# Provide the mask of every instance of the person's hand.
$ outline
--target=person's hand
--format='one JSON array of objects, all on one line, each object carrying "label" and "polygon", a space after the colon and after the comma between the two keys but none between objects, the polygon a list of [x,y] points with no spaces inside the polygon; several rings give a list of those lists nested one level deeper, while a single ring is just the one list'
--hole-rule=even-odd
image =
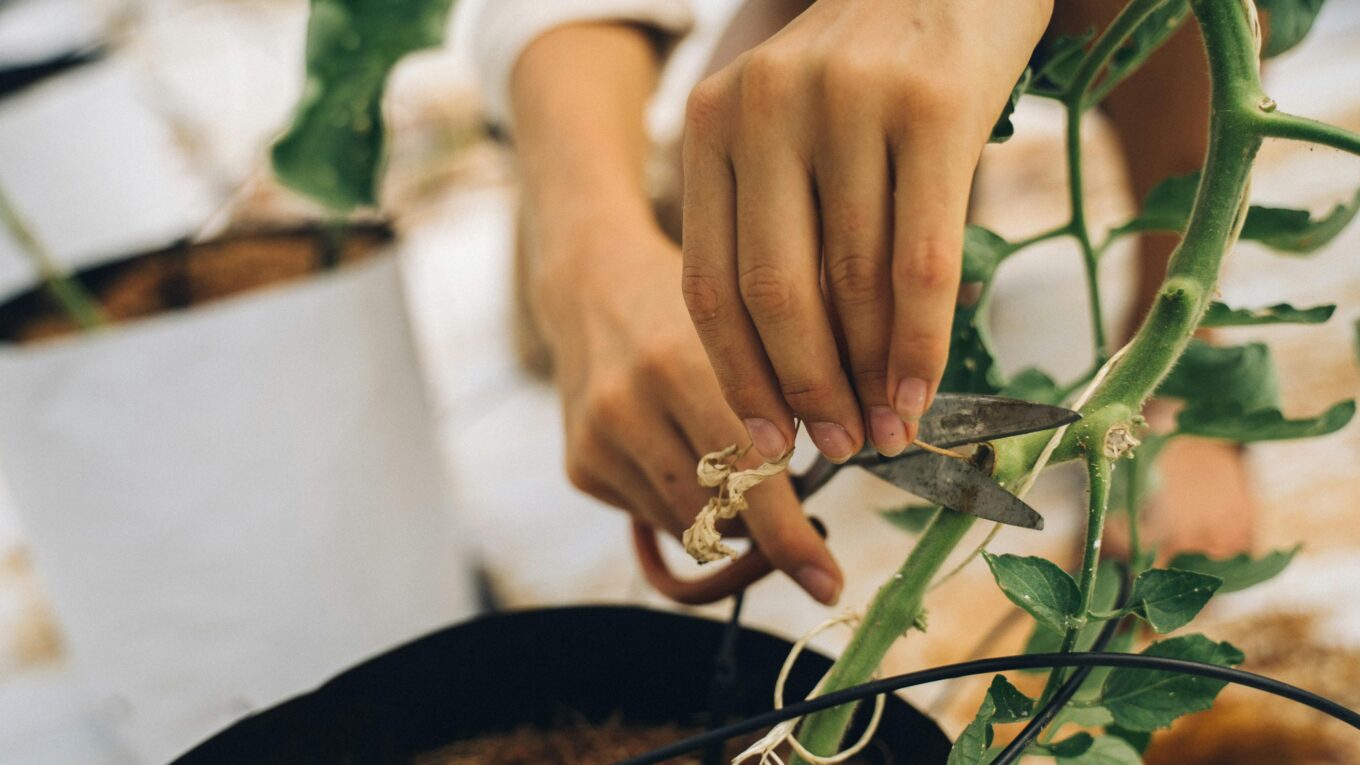
[{"label": "person's hand", "polygon": [[[703,349],[690,323],[679,291],[681,253],[653,224],[588,225],[564,235],[556,242],[541,242],[530,290],[535,315],[553,354],[556,381],[563,400],[569,478],[576,487],[679,537],[713,493],[697,484],[695,471],[699,455],[747,440],[745,431],[725,403]],[[804,516],[789,481],[782,476],[763,483],[749,493],[750,508],[742,514],[746,529],[771,563],[794,578],[811,596],[827,604],[836,601],[843,577],[824,542]]]},{"label": "person's hand", "polygon": [[781,32],[698,85],[691,95],[686,119],[683,295],[727,401],[746,426],[758,451],[773,460],[793,444],[794,416],[803,420],[820,451],[841,462],[860,450],[867,434],[879,451],[894,456],[915,438],[917,421],[933,399],[946,362],[960,271],[963,229],[972,177],[980,152],[1051,14],[1051,0],[819,0]]}]

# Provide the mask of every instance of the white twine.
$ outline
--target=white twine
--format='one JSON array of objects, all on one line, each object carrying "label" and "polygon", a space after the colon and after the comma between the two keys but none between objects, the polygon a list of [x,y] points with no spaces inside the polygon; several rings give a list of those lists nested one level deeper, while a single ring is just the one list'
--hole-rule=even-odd
[{"label": "white twine", "polygon": [[[777,724],[763,737],[734,758],[731,765],[738,765],[750,758],[759,755],[759,765],[785,765],[784,760],[774,751],[785,742],[800,756],[813,765],[836,765],[845,761],[862,751],[871,741],[881,719],[885,703],[884,694],[875,698],[874,712],[863,735],[853,746],[833,755],[821,756],[808,751],[794,736],[794,732],[801,718],[794,718]],[[801,637],[794,645],[784,663],[776,681],[774,695],[774,706],[776,710],[783,708],[784,685],[797,658],[812,638],[833,627],[843,624],[853,628],[862,619],[860,614],[850,612],[826,620]],[[806,698],[811,699],[818,695],[826,679],[825,675]]]}]

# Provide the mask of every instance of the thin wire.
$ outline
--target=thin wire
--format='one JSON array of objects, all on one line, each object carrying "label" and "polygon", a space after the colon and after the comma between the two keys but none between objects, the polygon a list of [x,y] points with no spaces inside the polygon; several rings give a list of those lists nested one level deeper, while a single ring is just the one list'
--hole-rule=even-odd
[{"label": "thin wire", "polygon": [[1220,680],[1264,691],[1318,710],[1360,731],[1360,713],[1319,695],[1293,685],[1248,671],[1201,662],[1137,654],[1084,652],[1080,653],[1049,653],[998,657],[948,665],[869,682],[755,716],[741,722],[694,736],[639,756],[620,761],[615,765],[655,765],[668,759],[700,749],[714,741],[722,740],[772,726],[786,720],[892,691],[965,676],[1029,669],[1073,667],[1105,667],[1168,671]]}]

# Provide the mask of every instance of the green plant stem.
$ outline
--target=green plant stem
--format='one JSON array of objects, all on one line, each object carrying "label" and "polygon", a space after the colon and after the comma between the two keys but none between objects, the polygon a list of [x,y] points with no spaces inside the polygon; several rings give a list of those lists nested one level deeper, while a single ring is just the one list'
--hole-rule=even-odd
[{"label": "green plant stem", "polygon": [[1079,243],[1082,256],[1092,324],[1093,343],[1097,366],[1108,357],[1108,342],[1105,329],[1098,277],[1098,254],[1092,243],[1085,213],[1082,172],[1081,137],[1081,108],[1067,103],[1066,110],[1065,145],[1069,182],[1070,230]]},{"label": "green plant stem", "polygon": [[1010,244],[1006,254],[1006,258],[1019,251],[1039,243],[1070,235],[1073,229],[1071,221]]},{"label": "green plant stem", "polygon": [[1286,113],[1261,111],[1258,116],[1262,132],[1269,137],[1304,141],[1339,149],[1360,157],[1360,134],[1335,126],[1314,120]]},{"label": "green plant stem", "polygon": [[64,269],[56,261],[37,238],[11,203],[4,189],[0,185],[0,219],[40,276],[49,293],[71,320],[84,330],[93,330],[108,323],[102,310],[90,294]]},{"label": "green plant stem", "polygon": [[[1081,596],[1081,615],[1078,621],[1066,629],[1060,649],[1061,653],[1078,650],[1078,640],[1092,607],[1101,546],[1108,507],[1112,465],[1102,454],[1100,444],[1094,444],[1086,458],[1089,489],[1088,514],[1085,543],[1079,580],[1079,589]],[[1050,674],[1038,703],[1040,707],[1046,704],[1061,684],[1066,673],[1056,669]]]},{"label": "green plant stem", "polygon": [[[1215,288],[1223,257],[1236,237],[1251,168],[1264,131],[1257,110],[1264,95],[1260,87],[1255,41],[1243,7],[1239,2],[1196,0],[1191,5],[1201,24],[1213,84],[1209,148],[1187,229],[1169,264],[1167,277],[1147,317],[1122,356],[1081,409],[1085,421],[1070,429],[1052,458],[1054,463],[1080,456],[1093,438],[1100,438],[1116,423],[1126,426],[1187,346]],[[936,571],[971,526],[974,518],[943,511],[924,533],[898,573],[879,590],[865,620],[826,679],[825,691],[839,690],[869,678],[894,640],[920,615],[924,593]],[[1008,487],[1032,469],[1050,436],[1042,433],[998,441],[996,479]],[[829,755],[837,749],[852,710],[840,707],[809,716],[799,732],[800,741],[813,752]],[[1117,24],[1125,36],[1136,24],[1131,13],[1136,10],[1145,18],[1159,3],[1136,0],[1115,21],[1093,51],[1105,45],[1112,54]]]},{"label": "green plant stem", "polygon": [[1150,463],[1142,459],[1139,455],[1135,454],[1129,468],[1130,472],[1126,484],[1126,492],[1125,497],[1129,539],[1129,555],[1130,561],[1136,563],[1142,559],[1142,553],[1141,534],[1138,526],[1139,512],[1139,505],[1142,485],[1146,477],[1144,472]]}]

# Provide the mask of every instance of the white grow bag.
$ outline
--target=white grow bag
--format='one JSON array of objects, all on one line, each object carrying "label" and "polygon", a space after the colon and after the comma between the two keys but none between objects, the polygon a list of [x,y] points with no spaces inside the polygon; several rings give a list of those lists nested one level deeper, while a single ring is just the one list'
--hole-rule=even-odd
[{"label": "white grow bag", "polygon": [[356,661],[474,612],[466,557],[453,533],[433,430],[411,338],[396,257],[385,256],[301,282],[267,289],[194,310],[131,323],[94,337],[75,337],[30,347],[0,347],[0,460],[73,661],[94,694],[96,712],[138,759],[161,763],[237,718],[309,688]]}]

